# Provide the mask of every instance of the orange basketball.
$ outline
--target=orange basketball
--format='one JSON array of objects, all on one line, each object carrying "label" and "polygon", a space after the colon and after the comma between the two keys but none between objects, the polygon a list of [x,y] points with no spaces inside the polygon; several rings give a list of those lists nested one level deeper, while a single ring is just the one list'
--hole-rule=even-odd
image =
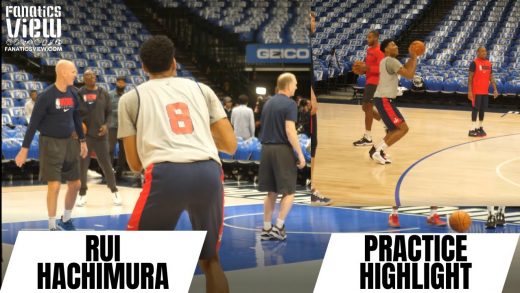
[{"label": "orange basketball", "polygon": [[454,211],[449,218],[449,224],[452,229],[457,232],[462,233],[467,232],[469,229],[471,225],[472,220],[468,213],[467,213],[463,211]]},{"label": "orange basketball", "polygon": [[424,54],[426,50],[425,44],[421,41],[415,40],[417,41],[412,42],[410,46],[411,46],[412,51],[416,53],[414,54],[417,54],[417,56],[420,56]]},{"label": "orange basketball", "polygon": [[82,123],[82,128],[85,135],[87,132],[87,127],[85,123]]},{"label": "orange basketball", "polygon": [[366,64],[362,61],[358,61],[360,60],[356,61],[355,61],[352,68],[353,73],[360,75],[364,73],[362,70],[362,66],[363,66]]}]

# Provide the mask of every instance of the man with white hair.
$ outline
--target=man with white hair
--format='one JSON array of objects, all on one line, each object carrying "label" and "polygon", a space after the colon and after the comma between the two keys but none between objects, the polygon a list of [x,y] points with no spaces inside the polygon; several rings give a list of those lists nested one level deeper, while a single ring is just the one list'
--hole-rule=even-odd
[{"label": "man with white hair", "polygon": [[[56,65],[56,82],[45,89],[39,96],[35,104],[27,131],[21,149],[15,159],[16,165],[21,168],[26,161],[29,148],[37,129],[40,133],[39,142],[39,175],[40,181],[47,182],[47,206],[49,221],[49,227],[50,231],[61,230],[76,230],[71,219],[71,214],[80,186],[80,156],[85,158],[88,152],[78,110],[79,104],[79,99],[73,84],[77,74],[77,70],[74,64],[67,60],[60,60]],[[56,222],[57,202],[62,178],[66,180],[68,186],[65,199],[65,210],[61,219]]]},{"label": "man with white hair", "polygon": [[[259,191],[269,192],[264,202],[264,223],[261,235],[261,240],[286,240],[285,220],[293,204],[297,178],[297,168],[303,169],[306,164],[299,142],[295,124],[297,120],[297,104],[291,99],[297,88],[297,79],[292,73],[282,73],[277,80],[277,94],[270,98],[263,108],[261,119],[262,130],[259,138],[262,144],[262,152],[259,170]],[[272,223],[272,217],[278,194],[282,194],[279,214],[274,227]]]}]

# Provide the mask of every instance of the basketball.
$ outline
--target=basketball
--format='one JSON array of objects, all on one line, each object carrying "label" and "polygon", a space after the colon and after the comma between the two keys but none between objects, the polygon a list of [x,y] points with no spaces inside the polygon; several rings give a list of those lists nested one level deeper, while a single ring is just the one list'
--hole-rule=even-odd
[{"label": "basketball", "polygon": [[463,211],[455,211],[457,212],[453,212],[449,218],[449,224],[452,229],[457,232],[462,233],[466,232],[468,231],[470,227],[472,222],[471,218],[468,213],[467,213]]},{"label": "basketball", "polygon": [[361,68],[361,67],[365,65],[366,64],[362,61],[358,61],[360,60],[356,61],[355,61],[352,68],[353,73],[360,75],[364,73]]},{"label": "basketball", "polygon": [[412,42],[411,47],[413,52],[419,56],[423,55],[425,53],[426,49],[425,44],[421,41],[415,40],[417,41]]},{"label": "basketball", "polygon": [[88,129],[87,128],[86,124],[84,123],[82,123],[82,128],[85,135],[86,135]]}]

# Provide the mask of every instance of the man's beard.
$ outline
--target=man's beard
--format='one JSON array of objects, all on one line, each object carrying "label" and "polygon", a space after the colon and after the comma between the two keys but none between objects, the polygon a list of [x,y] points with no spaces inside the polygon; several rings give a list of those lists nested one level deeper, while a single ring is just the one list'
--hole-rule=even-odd
[{"label": "man's beard", "polygon": [[126,87],[116,87],[116,90],[118,94],[122,94],[124,92],[125,88]]}]

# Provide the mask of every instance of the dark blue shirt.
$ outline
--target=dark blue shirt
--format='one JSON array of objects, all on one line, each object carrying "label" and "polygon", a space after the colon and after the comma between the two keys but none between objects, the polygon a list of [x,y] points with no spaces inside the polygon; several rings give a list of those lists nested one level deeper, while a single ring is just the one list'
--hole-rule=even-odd
[{"label": "dark blue shirt", "polygon": [[269,99],[264,106],[262,111],[261,120],[262,129],[259,138],[262,144],[286,144],[290,145],[287,135],[285,126],[285,122],[289,120],[296,123],[298,114],[296,102],[285,95],[281,94],[276,94]]},{"label": "dark blue shirt", "polygon": [[56,138],[70,138],[74,130],[82,140],[84,137],[80,116],[78,111],[79,105],[79,99],[76,90],[72,87],[68,87],[66,92],[62,92],[53,84],[39,94],[32,113],[29,125],[26,132],[22,146],[23,147],[29,148],[32,140],[37,129],[41,135]]}]

